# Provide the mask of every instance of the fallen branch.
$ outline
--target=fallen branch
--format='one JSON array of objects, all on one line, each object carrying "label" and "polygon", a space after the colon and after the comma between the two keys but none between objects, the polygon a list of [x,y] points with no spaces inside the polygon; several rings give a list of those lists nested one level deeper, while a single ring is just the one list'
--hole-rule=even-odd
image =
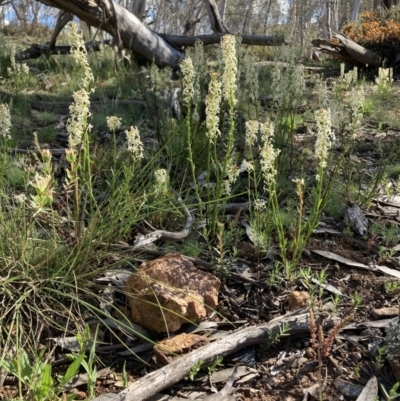
[{"label": "fallen branch", "polygon": [[183,53],[169,44],[156,33],[143,24],[136,16],[116,2],[105,0],[98,1],[90,0],[39,0],[43,4],[60,9],[67,13],[71,13],[89,25],[102,30],[110,34],[122,47],[151,62],[152,60],[158,67],[174,67],[179,64],[179,60],[185,58]]},{"label": "fallen branch", "polygon": [[[55,46],[52,42],[49,46],[33,44],[28,48],[15,54],[15,59],[19,61],[30,59],[35,59],[45,55],[47,56],[51,54],[56,55],[65,55],[70,54],[71,46],[67,45],[59,46]],[[192,36],[171,35],[163,34],[158,35],[171,45],[178,48],[183,47],[193,47],[196,41],[198,40],[202,41],[204,45],[208,45],[220,43],[221,39],[226,33],[219,34]],[[283,35],[270,36],[242,35],[242,44],[248,45],[267,46],[280,46],[284,44],[287,44]],[[111,40],[105,40],[103,41],[90,41],[85,43],[85,47],[87,51],[99,51],[102,45],[107,45],[111,46],[114,42]]]},{"label": "fallen branch", "polygon": [[[220,43],[222,37],[227,33],[220,33],[218,34],[204,35],[192,36],[190,37],[186,36],[163,34],[159,34],[163,39],[172,45],[178,47],[193,47],[198,39],[204,44],[202,45],[208,45]],[[279,46],[287,44],[283,35],[268,36],[246,35],[241,35],[242,40],[242,44],[248,45],[265,46]]]},{"label": "fallen branch", "polygon": [[[40,57],[44,55],[48,56],[49,54],[58,55],[66,55],[71,53],[71,46],[67,45],[57,46],[48,46],[36,44],[33,44],[28,48],[15,54],[15,59],[19,61],[30,59],[35,59]],[[101,44],[110,45],[112,44],[112,40],[105,40],[104,42],[96,41],[90,41],[85,43],[85,47],[87,51],[99,51],[101,47]]]},{"label": "fallen branch", "polygon": [[178,202],[182,205],[184,213],[186,217],[186,222],[184,227],[181,231],[177,232],[172,232],[164,230],[156,230],[148,234],[142,236],[138,239],[134,241],[133,248],[142,248],[143,246],[161,239],[171,241],[176,241],[184,239],[188,236],[192,228],[193,224],[193,217],[188,209],[185,205],[180,197],[177,198]]},{"label": "fallen branch", "polygon": [[380,62],[379,56],[374,52],[358,44],[344,35],[337,33],[332,34],[337,41],[333,41],[324,39],[316,39],[312,40],[312,44],[322,52],[344,61],[360,66],[378,66]]},{"label": "fallen branch", "polygon": [[145,376],[132,384],[126,389],[109,401],[144,401],[160,391],[171,386],[185,377],[193,366],[201,359],[205,364],[209,364],[218,357],[224,357],[250,345],[259,344],[268,341],[271,333],[278,333],[283,325],[287,325],[289,329],[290,334],[296,334],[309,331],[309,316],[308,309],[302,309],[274,319],[264,325],[240,329],[225,337],[210,344],[200,348],[193,352],[180,358],[166,366]]}]

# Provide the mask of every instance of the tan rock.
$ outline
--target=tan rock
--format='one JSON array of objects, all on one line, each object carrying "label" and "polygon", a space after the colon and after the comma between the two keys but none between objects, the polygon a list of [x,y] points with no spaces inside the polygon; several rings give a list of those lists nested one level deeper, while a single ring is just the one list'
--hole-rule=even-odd
[{"label": "tan rock", "polygon": [[153,349],[155,355],[158,361],[164,364],[168,364],[172,362],[177,356],[185,354],[189,352],[202,346],[206,345],[211,341],[207,338],[199,335],[182,333],[183,334],[178,335],[171,339],[166,339],[159,342]]},{"label": "tan rock", "polygon": [[309,293],[305,291],[293,291],[289,296],[288,298],[289,310],[293,311],[304,308],[308,306],[309,297]]},{"label": "tan rock", "polygon": [[218,292],[220,285],[220,280],[211,274],[197,269],[188,259],[177,253],[171,253],[152,261],[143,263],[138,270],[128,280],[125,287],[129,302],[133,321],[149,329],[161,332],[178,330],[183,323],[201,321],[218,305]]},{"label": "tan rock", "polygon": [[373,309],[372,311],[372,315],[374,319],[380,319],[386,317],[390,317],[399,315],[399,307],[397,306],[395,307],[388,307],[377,309]]}]

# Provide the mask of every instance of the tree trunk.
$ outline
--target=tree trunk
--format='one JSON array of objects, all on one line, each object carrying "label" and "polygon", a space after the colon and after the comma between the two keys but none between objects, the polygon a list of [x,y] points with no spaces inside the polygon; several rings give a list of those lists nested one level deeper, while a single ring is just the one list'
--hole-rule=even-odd
[{"label": "tree trunk", "polygon": [[225,19],[226,8],[227,4],[227,0],[222,0],[220,11],[220,14],[222,23],[224,23]]},{"label": "tree trunk", "polygon": [[46,55],[47,57],[51,54],[55,47],[56,41],[58,36],[67,23],[73,20],[73,15],[70,13],[63,10],[60,10],[59,14],[58,14],[55,26],[52,33],[48,48]]},{"label": "tree trunk", "polygon": [[398,0],[374,0],[373,3],[373,9],[375,10],[380,7],[385,7],[383,8],[389,9],[394,6],[397,6],[398,4]]},{"label": "tree trunk", "polygon": [[214,0],[204,0],[204,3],[206,7],[207,13],[209,17],[211,28],[214,33],[227,33],[229,32],[223,22],[218,9]]},{"label": "tree trunk", "polygon": [[250,23],[252,18],[253,10],[253,0],[249,0],[248,3],[248,8],[246,13],[245,20],[243,24],[243,28],[242,33],[245,34],[250,34]]},{"label": "tree trunk", "polygon": [[354,5],[352,11],[351,17],[351,21],[357,21],[359,11],[361,3],[361,0],[355,0]]},{"label": "tree trunk", "polygon": [[381,0],[382,5],[386,8],[389,9],[394,6],[397,6],[398,2],[398,0]]},{"label": "tree trunk", "polygon": [[339,31],[338,26],[339,22],[337,21],[339,20],[338,13],[338,0],[332,0],[332,28],[334,32],[338,32]]},{"label": "tree trunk", "polygon": [[290,42],[293,42],[294,38],[294,34],[296,29],[297,17],[297,0],[292,0],[291,15],[290,22],[291,26],[290,35]]},{"label": "tree trunk", "polygon": [[268,24],[269,16],[272,4],[272,0],[269,0],[268,3],[267,9],[265,17],[264,28],[263,34],[266,35],[267,35],[268,31]]},{"label": "tree trunk", "polygon": [[18,9],[14,3],[12,1],[11,5],[17,18],[19,22],[25,31],[27,24],[27,20],[25,11],[23,9]]},{"label": "tree trunk", "polygon": [[183,36],[194,36],[196,25],[196,24],[200,22],[200,19],[198,18],[196,19],[187,21],[184,26],[183,32]]},{"label": "tree trunk", "polygon": [[34,32],[38,25],[39,20],[40,4],[39,2],[33,2],[35,3],[31,4],[33,17],[32,22],[32,31]]},{"label": "tree trunk", "polygon": [[328,39],[332,39],[332,10],[331,5],[332,7],[331,0],[326,0],[326,15],[327,21],[326,19],[326,24],[328,35]]},{"label": "tree trunk", "polygon": [[319,48],[323,52],[331,55],[346,62],[352,63],[358,66],[380,66],[380,59],[374,52],[359,45],[344,35],[337,33],[333,33],[333,37],[336,38],[339,42],[334,42],[324,39],[318,39],[312,40],[313,46]]},{"label": "tree trunk", "polygon": [[93,38],[91,34],[90,27],[85,21],[80,20],[79,24],[82,32],[82,36],[84,41],[87,42],[92,40]]},{"label": "tree trunk", "polygon": [[299,16],[300,22],[300,53],[301,57],[303,55],[304,47],[305,28],[304,19],[304,1],[306,0],[300,0],[300,18]]},{"label": "tree trunk", "polygon": [[[169,44],[154,32],[149,29],[134,15],[116,3],[113,3],[120,38],[124,47],[143,57],[147,60],[154,60],[155,64],[161,67],[169,66],[174,68],[178,63],[180,58],[185,58],[184,54]],[[115,34],[115,28],[112,21],[107,16],[103,6],[98,4],[93,0],[40,0],[43,4],[60,9],[73,14],[90,25],[97,28],[101,26],[103,30],[114,36]]]}]

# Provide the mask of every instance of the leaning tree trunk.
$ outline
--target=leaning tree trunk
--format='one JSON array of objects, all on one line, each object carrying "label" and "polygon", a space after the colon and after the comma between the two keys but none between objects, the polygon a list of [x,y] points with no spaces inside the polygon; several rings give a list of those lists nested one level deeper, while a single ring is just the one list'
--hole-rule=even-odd
[{"label": "leaning tree trunk", "polygon": [[55,47],[56,41],[58,36],[67,23],[73,20],[73,15],[70,13],[63,10],[60,10],[59,14],[58,14],[55,26],[52,33],[50,41],[48,46],[47,57],[51,54]]},{"label": "leaning tree trunk", "polygon": [[229,31],[225,25],[222,19],[217,6],[214,0],[204,0],[204,3],[206,7],[207,13],[209,17],[211,28],[214,33],[225,33],[223,32],[229,33]]},{"label": "leaning tree trunk", "polygon": [[337,40],[335,41],[323,39],[316,39],[312,40],[312,45],[325,53],[329,54],[343,61],[351,63],[358,66],[380,66],[381,61],[378,55],[374,52],[363,47],[345,36],[345,35],[337,33],[333,33],[333,37]]},{"label": "leaning tree trunk", "polygon": [[361,0],[355,0],[354,3],[351,15],[351,21],[357,21],[360,7],[361,5]]},{"label": "leaning tree trunk", "polygon": [[227,4],[227,0],[222,0],[221,6],[220,9],[220,15],[222,23],[226,22],[225,21],[226,8]]},{"label": "leaning tree trunk", "polygon": [[243,34],[250,34],[250,23],[252,18],[253,10],[253,0],[249,0],[248,3],[248,7],[243,25],[243,29],[242,30]]},{"label": "leaning tree trunk", "polygon": [[[169,66],[173,67],[177,65],[180,59],[185,57],[184,54],[169,44],[162,38],[154,32],[149,29],[134,15],[116,3],[113,4],[119,37],[124,48],[128,49],[148,60],[154,60],[155,64],[161,67]],[[43,4],[60,9],[73,14],[90,25],[95,27],[99,27],[115,37],[115,27],[111,19],[107,18],[106,7],[99,2],[97,3],[93,0],[40,0]]]}]

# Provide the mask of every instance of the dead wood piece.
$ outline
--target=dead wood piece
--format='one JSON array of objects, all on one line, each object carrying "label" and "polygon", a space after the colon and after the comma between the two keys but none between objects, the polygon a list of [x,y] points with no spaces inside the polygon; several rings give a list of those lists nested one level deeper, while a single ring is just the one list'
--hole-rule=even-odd
[{"label": "dead wood piece", "polygon": [[[214,342],[195,351],[183,357],[160,369],[149,374],[133,383],[125,390],[115,397],[113,401],[144,401],[160,391],[171,386],[186,376],[194,364],[201,359],[206,364],[210,363],[217,357],[224,357],[243,348],[256,344],[262,343],[268,340],[271,332],[278,332],[284,323],[289,327],[289,334],[296,334],[309,331],[309,316],[308,309],[303,309],[274,319],[264,325],[240,329],[226,336],[222,340]],[[318,321],[322,320],[318,317]]]},{"label": "dead wood piece", "polygon": [[336,49],[336,51],[340,51],[343,47],[342,45],[334,43],[328,40],[324,39],[316,39],[312,40],[312,45],[315,47],[321,48],[325,46],[325,48],[333,50]]},{"label": "dead wood piece", "polygon": [[323,52],[350,63],[361,66],[378,66],[380,63],[380,58],[376,53],[358,44],[344,35],[339,33],[333,33],[333,35],[339,42],[339,43],[324,39],[316,39],[312,40],[313,46],[319,49]]},{"label": "dead wood piece", "polygon": [[51,53],[55,46],[56,42],[58,36],[62,30],[69,22],[73,20],[73,15],[70,13],[63,10],[60,10],[59,14],[58,14],[56,23],[53,31],[51,37],[48,47],[48,53],[47,51],[46,57],[48,57]]},{"label": "dead wood piece", "polygon": [[201,20],[200,18],[195,18],[197,19],[189,20],[187,21],[184,26],[183,35],[186,36],[193,36],[195,31],[196,24],[202,21]]},{"label": "dead wood piece", "polygon": [[346,206],[344,213],[344,219],[345,221],[357,235],[363,236],[367,233],[369,224],[367,219],[358,205],[354,203],[351,203]]},{"label": "dead wood piece", "polygon": [[214,33],[222,33],[224,32],[229,33],[229,31],[223,22],[216,3],[215,0],[204,0],[204,2],[210,22],[211,28]]},{"label": "dead wood piece", "polygon": [[360,394],[356,401],[372,401],[377,399],[379,387],[378,386],[378,382],[376,376],[373,376],[367,383],[363,390]]},{"label": "dead wood piece", "polygon": [[231,376],[225,385],[219,393],[213,394],[202,399],[204,401],[230,401],[231,399],[236,400],[236,398],[230,396],[235,390],[233,387],[234,382],[236,377],[238,366],[236,365],[233,372]]},{"label": "dead wood piece", "polygon": [[[19,61],[30,59],[34,59],[38,58],[43,55],[47,56],[51,54],[58,55],[65,55],[70,54],[71,50],[71,46],[67,45],[61,46],[55,46],[51,43],[47,46],[36,44],[32,44],[30,48],[24,50],[19,52],[15,55],[15,59]],[[90,41],[84,44],[87,51],[100,51],[100,44],[103,43],[106,45],[111,45],[112,41],[111,40],[107,40],[103,42],[95,41]]]},{"label": "dead wood piece", "polygon": [[43,4],[63,10],[76,16],[90,26],[101,29],[114,37],[114,40],[121,41],[122,46],[149,61],[153,61],[158,67],[175,67],[179,64],[179,60],[185,58],[185,55],[180,51],[172,46],[157,34],[145,25],[133,14],[116,2],[93,0],[39,0]]},{"label": "dead wood piece", "polygon": [[152,232],[141,237],[134,242],[134,247],[140,248],[147,244],[152,243],[160,239],[172,241],[177,241],[186,238],[189,234],[193,225],[193,217],[187,207],[183,203],[182,199],[178,196],[178,202],[183,206],[183,210],[186,217],[186,222],[184,227],[181,231],[177,232],[171,232],[163,230],[156,230]]},{"label": "dead wood piece", "polygon": [[351,58],[360,63],[365,65],[372,66],[376,66],[380,64],[379,56],[374,52],[370,50],[363,47],[352,40],[341,34],[337,33],[333,33],[333,36],[339,40],[345,47],[347,51]]},{"label": "dead wood piece", "polygon": [[[227,33],[215,33],[217,34],[206,35],[188,36],[161,34],[159,35],[162,37],[169,43],[174,46],[179,47],[193,47],[198,39],[205,45],[208,45],[220,43],[222,37]],[[248,45],[267,46],[279,46],[287,44],[283,35],[268,36],[248,35],[242,35],[242,44]]]}]

